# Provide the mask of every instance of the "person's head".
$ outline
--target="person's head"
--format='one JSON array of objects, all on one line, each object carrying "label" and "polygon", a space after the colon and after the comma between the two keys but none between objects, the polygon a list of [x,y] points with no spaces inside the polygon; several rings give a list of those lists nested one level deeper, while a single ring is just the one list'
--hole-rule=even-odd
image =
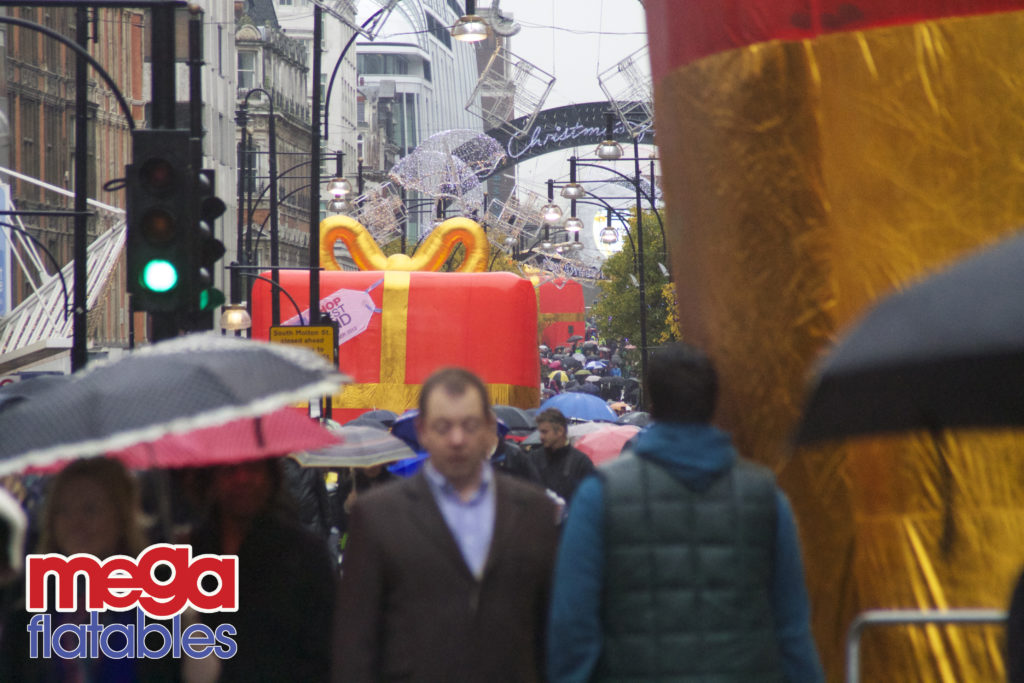
[{"label": "person's head", "polygon": [[284,477],[283,464],[279,458],[266,458],[234,464],[219,466],[211,468],[209,486],[210,501],[220,516],[241,520],[250,520],[268,510],[279,495],[283,486]]},{"label": "person's head", "polygon": [[556,450],[565,446],[568,442],[568,422],[563,413],[555,408],[548,408],[538,414],[535,419],[542,446],[548,450]]},{"label": "person's head", "polygon": [[455,486],[469,485],[479,480],[484,461],[493,447],[496,430],[496,417],[491,409],[485,386],[477,376],[465,369],[452,367],[438,370],[424,382],[419,399],[419,411],[415,422],[420,443],[429,454],[431,464]]},{"label": "person's head", "polygon": [[705,424],[711,421],[716,406],[718,387],[717,373],[709,357],[701,350],[691,345],[680,342],[666,345],[653,350],[649,355],[647,375],[645,385],[649,412],[654,420]]},{"label": "person's head", "polygon": [[65,554],[88,553],[102,558],[117,554],[135,556],[145,548],[146,542],[136,481],[119,461],[107,458],[99,457],[72,462],[51,481],[43,511],[39,548],[39,552]]}]

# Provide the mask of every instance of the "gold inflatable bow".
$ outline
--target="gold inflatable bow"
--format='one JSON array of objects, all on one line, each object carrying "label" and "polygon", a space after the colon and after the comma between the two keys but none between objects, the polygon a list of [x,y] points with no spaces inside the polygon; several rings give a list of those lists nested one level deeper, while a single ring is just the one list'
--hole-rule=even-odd
[{"label": "gold inflatable bow", "polygon": [[461,243],[465,248],[466,254],[457,272],[483,272],[486,268],[489,255],[489,245],[482,227],[474,221],[460,217],[448,219],[435,228],[419,246],[412,257],[402,254],[384,255],[379,246],[364,226],[351,217],[340,215],[327,218],[320,223],[320,261],[325,270],[341,270],[334,253],[335,243],[340,239],[348,249],[357,267],[361,270],[419,271],[438,271]]}]

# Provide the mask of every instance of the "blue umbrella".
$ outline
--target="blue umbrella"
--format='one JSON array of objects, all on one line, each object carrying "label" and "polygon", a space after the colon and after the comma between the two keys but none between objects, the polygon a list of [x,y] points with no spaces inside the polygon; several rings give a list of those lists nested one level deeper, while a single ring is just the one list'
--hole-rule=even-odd
[{"label": "blue umbrella", "polygon": [[[388,466],[389,471],[400,476],[409,477],[417,473],[429,456],[419,442],[415,426],[415,419],[419,411],[411,408],[396,419],[391,428],[391,433],[409,445],[417,454],[413,457],[407,458]],[[509,428],[499,419],[496,424],[499,436],[503,439]]]},{"label": "blue umbrella", "polygon": [[583,420],[595,420],[616,421],[617,417],[604,401],[596,396],[587,393],[569,392],[554,396],[546,400],[541,404],[540,409],[557,408],[568,418]]}]

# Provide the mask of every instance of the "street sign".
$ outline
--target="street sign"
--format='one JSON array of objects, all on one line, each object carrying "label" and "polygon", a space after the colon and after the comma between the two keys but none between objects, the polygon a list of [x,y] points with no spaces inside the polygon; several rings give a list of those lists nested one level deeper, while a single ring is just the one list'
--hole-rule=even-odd
[{"label": "street sign", "polygon": [[319,354],[329,362],[336,366],[338,361],[337,356],[337,328],[332,325],[289,325],[285,326],[270,326],[269,337],[271,342],[302,346]]}]

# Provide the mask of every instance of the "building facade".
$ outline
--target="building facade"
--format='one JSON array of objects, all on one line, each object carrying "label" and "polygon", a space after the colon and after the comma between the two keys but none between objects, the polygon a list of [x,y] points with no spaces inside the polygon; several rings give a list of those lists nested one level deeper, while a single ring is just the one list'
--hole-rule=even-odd
[{"label": "building facade", "polygon": [[[124,207],[124,191],[108,188],[107,183],[123,177],[132,152],[129,123],[110,86],[89,66],[88,75],[88,135],[84,141],[75,139],[75,52],[59,41],[30,28],[3,25],[3,76],[0,82],[0,106],[7,128],[1,164],[15,173],[0,173],[2,181],[10,184],[13,206],[21,212],[73,209],[74,157],[80,145],[85,148],[88,168],[87,196],[111,207]],[[147,38],[147,14],[141,10],[100,8],[90,11],[88,52],[103,66],[127,102],[135,125],[143,125],[146,90],[143,59]],[[31,256],[31,250],[13,228],[3,228],[12,239],[11,250],[2,267],[12,309],[33,294],[36,285],[73,259],[74,227],[73,218],[25,215],[6,217],[43,254],[44,266],[41,270]],[[98,305],[88,312],[88,338],[91,345],[126,345],[131,329],[124,283],[123,257],[106,283]],[[38,24],[74,41],[76,9],[58,7],[19,7],[6,10],[12,16]],[[87,229],[89,243],[124,219],[118,212],[98,208]]]},{"label": "building facade", "polygon": [[[278,266],[303,266],[309,263],[308,239],[309,235],[310,176],[309,162],[311,113],[307,95],[308,70],[306,45],[286,35],[271,17],[252,17],[242,15],[235,38],[238,54],[238,83],[237,94],[239,110],[244,112],[246,130],[238,129],[239,159],[241,163],[240,223],[243,227],[243,249],[246,253],[245,263],[270,266],[270,184],[276,180],[271,177],[270,150],[271,122],[275,140],[279,251]],[[271,97],[273,101],[273,121],[271,121]],[[261,26],[252,21],[263,21]]]}]

